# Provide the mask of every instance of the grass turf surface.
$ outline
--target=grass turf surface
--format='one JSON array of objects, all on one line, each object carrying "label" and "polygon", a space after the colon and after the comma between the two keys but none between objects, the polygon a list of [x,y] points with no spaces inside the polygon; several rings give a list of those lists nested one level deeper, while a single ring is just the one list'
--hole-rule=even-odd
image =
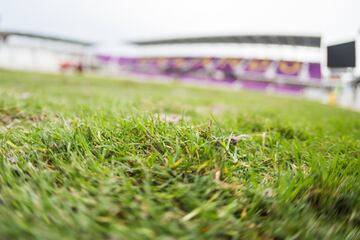
[{"label": "grass turf surface", "polygon": [[[113,80],[104,78],[71,76],[65,78],[55,75],[0,71],[0,239],[20,238],[29,239],[266,239],[360,239],[360,114],[303,100],[261,95],[256,93],[186,87],[175,83],[165,85]],[[163,113],[180,115],[185,117],[177,123],[164,121]]]}]

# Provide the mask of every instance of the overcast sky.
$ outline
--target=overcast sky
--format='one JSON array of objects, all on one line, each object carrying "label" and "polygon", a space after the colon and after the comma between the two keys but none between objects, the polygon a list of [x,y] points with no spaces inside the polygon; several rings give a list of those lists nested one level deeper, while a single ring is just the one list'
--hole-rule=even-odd
[{"label": "overcast sky", "polygon": [[121,40],[134,40],[162,37],[226,34],[261,33],[300,34],[320,34],[331,41],[351,39],[357,34],[360,28],[360,0],[223,0],[0,0],[0,12],[1,18],[0,29],[25,31],[64,36],[99,42],[117,42]]}]

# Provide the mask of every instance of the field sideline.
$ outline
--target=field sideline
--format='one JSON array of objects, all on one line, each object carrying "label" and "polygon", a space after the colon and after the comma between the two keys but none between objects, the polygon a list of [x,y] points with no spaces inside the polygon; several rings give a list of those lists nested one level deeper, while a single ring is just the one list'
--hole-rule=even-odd
[{"label": "field sideline", "polygon": [[360,113],[350,111],[300,99],[264,95],[252,92],[194,88],[176,83],[163,84],[122,81],[98,77],[66,76],[0,70],[0,239],[360,239]]}]

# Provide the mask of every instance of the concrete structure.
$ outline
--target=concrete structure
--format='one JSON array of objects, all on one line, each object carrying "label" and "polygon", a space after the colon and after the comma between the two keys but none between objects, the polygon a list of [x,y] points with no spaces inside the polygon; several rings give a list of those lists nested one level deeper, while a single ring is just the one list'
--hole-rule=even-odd
[{"label": "concrete structure", "polygon": [[19,32],[0,32],[0,68],[25,70],[47,72],[57,72],[59,69],[61,64],[67,63],[78,64],[80,63],[85,64],[90,61],[92,43],[44,35]]}]

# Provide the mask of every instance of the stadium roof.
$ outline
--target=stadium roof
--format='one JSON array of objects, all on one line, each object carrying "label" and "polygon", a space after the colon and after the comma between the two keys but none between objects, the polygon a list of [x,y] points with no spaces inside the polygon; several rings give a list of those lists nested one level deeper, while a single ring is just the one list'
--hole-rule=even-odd
[{"label": "stadium roof", "polygon": [[9,37],[10,36],[17,36],[31,38],[45,40],[54,41],[58,42],[71,44],[85,46],[89,47],[94,45],[94,43],[82,41],[71,39],[57,37],[53,36],[38,34],[29,33],[12,31],[2,31],[4,32],[0,32],[0,39],[5,39]]},{"label": "stadium roof", "polygon": [[141,46],[152,45],[175,44],[193,44],[216,43],[225,43],[248,44],[259,44],[280,45],[299,46],[320,48],[321,44],[321,37],[317,36],[303,36],[281,35],[236,35],[232,36],[219,36],[197,37],[180,38],[162,39],[146,41],[134,41],[130,43]]}]

